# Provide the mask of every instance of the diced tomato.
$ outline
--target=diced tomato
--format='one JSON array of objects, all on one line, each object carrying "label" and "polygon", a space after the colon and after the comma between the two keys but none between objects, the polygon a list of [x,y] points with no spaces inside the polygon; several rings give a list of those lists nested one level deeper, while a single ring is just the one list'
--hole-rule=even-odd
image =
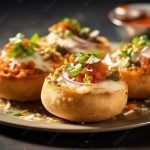
[{"label": "diced tomato", "polygon": [[150,70],[149,63],[149,59],[146,57],[142,56],[140,60],[141,69],[145,72],[149,72]]},{"label": "diced tomato", "polygon": [[141,67],[146,66],[150,65],[149,64],[149,59],[146,57],[142,56],[140,60]]},{"label": "diced tomato", "polygon": [[80,73],[80,74],[85,75],[87,72],[87,68],[85,68],[87,67],[83,68],[81,72]]},{"label": "diced tomato", "polygon": [[96,83],[105,79],[106,77],[107,71],[107,67],[106,65],[101,63],[102,62],[99,62],[95,64],[89,64],[85,66],[82,70],[77,76],[75,80],[78,82],[83,82],[83,79],[85,75],[86,73],[88,77],[91,82],[92,83]]},{"label": "diced tomato", "polygon": [[131,104],[128,104],[128,110],[133,110],[137,108],[137,104],[133,103],[129,103]]},{"label": "diced tomato", "polygon": [[34,69],[35,67],[35,63],[33,61],[30,61],[29,63],[28,61],[28,65],[30,69]]},{"label": "diced tomato", "polygon": [[63,32],[64,31],[68,28],[68,25],[64,22],[60,22],[58,23],[53,25],[50,29],[51,32],[55,31],[59,28],[61,28]]},{"label": "diced tomato", "polygon": [[80,74],[75,78],[75,81],[79,82],[83,82],[83,80],[84,76]]},{"label": "diced tomato", "polygon": [[4,50],[9,51],[13,49],[14,47],[12,43],[8,43],[4,46]]}]

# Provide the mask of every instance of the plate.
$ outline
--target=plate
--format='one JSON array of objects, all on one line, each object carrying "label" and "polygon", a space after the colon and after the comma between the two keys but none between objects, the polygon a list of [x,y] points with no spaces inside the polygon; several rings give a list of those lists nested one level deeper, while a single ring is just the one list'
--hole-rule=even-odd
[{"label": "plate", "polygon": [[64,120],[56,117],[47,112],[40,102],[24,103],[20,103],[12,102],[1,100],[0,103],[0,122],[3,124],[9,125],[17,127],[36,130],[54,132],[75,133],[86,133],[103,132],[114,131],[128,129],[134,128],[150,124],[150,110],[146,105],[146,104],[150,104],[149,100],[141,102],[138,103],[134,101],[134,103],[138,104],[141,108],[133,111],[132,110],[128,111],[125,110],[123,114],[108,120],[99,122],[91,123],[76,123]]},{"label": "plate", "polygon": [[[145,100],[139,101],[133,100],[129,100],[128,103],[134,103],[137,105],[137,109],[128,111],[125,109],[123,113],[111,119],[104,121],[92,123],[77,123],[64,120],[54,116],[47,112],[43,106],[39,100],[39,102],[23,103],[12,102],[0,99],[0,123],[21,128],[37,130],[42,131],[72,133],[87,133],[104,132],[115,131],[129,129],[135,128],[143,126],[148,125],[150,124],[150,100]],[[118,43],[117,43],[112,42],[112,46],[114,49],[117,47]]]}]

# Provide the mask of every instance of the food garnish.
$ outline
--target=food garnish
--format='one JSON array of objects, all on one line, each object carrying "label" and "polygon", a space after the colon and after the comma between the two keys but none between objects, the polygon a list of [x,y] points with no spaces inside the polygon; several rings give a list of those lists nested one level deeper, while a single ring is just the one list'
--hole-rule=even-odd
[{"label": "food garnish", "polygon": [[19,33],[14,37],[9,39],[9,41],[0,52],[0,76],[14,78],[21,78],[35,74],[39,74],[43,72],[49,72],[49,62],[44,61],[41,54],[40,53],[37,49],[38,49],[38,44],[39,36],[37,33],[33,34],[31,38],[25,38],[25,35],[21,33]]},{"label": "food garnish", "polygon": [[75,35],[84,36],[89,36],[91,32],[90,28],[86,27],[82,27],[79,21],[75,19],[69,18],[64,18],[63,20],[58,23],[53,25],[54,26],[51,26],[49,30],[52,32],[57,33],[55,34],[60,34],[64,33],[65,36],[70,37],[74,35],[75,33]]},{"label": "food garnish", "polygon": [[7,114],[11,116],[22,116],[23,115],[21,111],[15,110],[10,110],[12,111],[8,111]]},{"label": "food garnish", "polygon": [[112,54],[110,59],[107,57],[109,57],[107,54],[105,61],[107,64],[113,67],[118,67],[120,69],[126,68],[130,70],[137,70],[141,73],[145,73],[150,71],[149,65],[150,55],[150,39],[145,35],[142,36],[133,38],[130,43],[122,42],[120,44],[119,50]]},{"label": "food garnish", "polygon": [[79,85],[90,85],[98,83],[106,79],[111,80],[118,81],[119,79],[119,72],[116,70],[109,70],[107,66],[103,63],[102,59],[99,58],[99,53],[97,52],[89,52],[85,53],[78,53],[70,55],[66,60],[65,58],[64,64],[54,72],[54,74],[49,76],[51,81],[55,82],[59,82],[62,86],[63,81],[68,82],[72,84]]},{"label": "food garnish", "polygon": [[54,51],[59,51],[58,48],[62,49],[70,53],[88,52],[95,51],[101,51],[101,57],[102,57],[106,54],[106,50],[108,53],[109,47],[109,43],[105,37],[99,36],[99,30],[95,30],[93,31],[88,27],[82,26],[78,20],[71,18],[64,18],[64,19],[57,23],[53,25],[49,28],[50,33],[44,39],[43,37],[43,42],[45,39],[45,45],[47,42],[47,45],[58,45],[54,48],[57,49]]},{"label": "food garnish", "polygon": [[9,43],[3,48],[8,51],[8,56],[11,58],[24,57],[29,56],[33,56],[34,52],[35,52],[34,47],[37,43],[38,38],[39,40],[39,36],[36,32],[30,39],[26,39],[24,35],[24,34],[19,33],[14,37],[9,39]]}]

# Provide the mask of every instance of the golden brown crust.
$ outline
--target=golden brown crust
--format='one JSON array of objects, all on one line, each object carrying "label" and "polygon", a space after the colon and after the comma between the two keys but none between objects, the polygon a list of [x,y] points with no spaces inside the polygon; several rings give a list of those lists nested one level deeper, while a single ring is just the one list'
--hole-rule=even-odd
[{"label": "golden brown crust", "polygon": [[8,78],[0,77],[0,97],[5,99],[17,101],[33,101],[40,100],[40,95],[43,83],[45,78],[47,74],[48,73],[40,73],[42,74],[33,75],[28,77],[17,79],[19,78]]},{"label": "golden brown crust", "polygon": [[42,89],[41,96],[42,102],[45,108],[51,113],[57,116],[71,121],[82,122],[88,122],[99,121],[103,120],[108,119],[118,114],[122,111],[126,104],[127,100],[127,87],[125,83],[124,84],[124,88],[121,89],[110,93],[105,93],[93,94],[89,93],[85,94],[80,94],[75,91],[77,90],[66,89],[59,87],[56,85],[50,83],[49,84],[47,79],[46,78]]},{"label": "golden brown crust", "polygon": [[137,71],[123,71],[122,70],[121,75],[122,80],[123,80],[127,83],[129,92],[128,94],[129,98],[133,98],[140,99],[150,98],[150,74],[139,74],[135,72]]}]

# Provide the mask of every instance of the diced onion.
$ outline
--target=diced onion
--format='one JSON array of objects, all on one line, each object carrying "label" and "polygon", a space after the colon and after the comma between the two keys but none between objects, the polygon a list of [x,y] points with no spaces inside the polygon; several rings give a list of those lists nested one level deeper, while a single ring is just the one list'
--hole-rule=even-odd
[{"label": "diced onion", "polygon": [[127,116],[135,112],[133,111],[135,110],[130,110],[122,114],[125,116]]},{"label": "diced onion", "polygon": [[73,87],[78,88],[82,86],[88,85],[92,86],[90,85],[96,85],[92,83],[88,84],[90,83],[85,83],[77,82],[73,80],[72,80],[68,77],[68,73],[67,72],[63,72],[62,75],[63,80],[66,82],[69,87]]},{"label": "diced onion", "polygon": [[150,47],[148,46],[147,46],[143,48],[141,54],[141,55],[146,57],[149,58],[150,58]]},{"label": "diced onion", "polygon": [[89,36],[91,37],[89,38],[92,38],[97,37],[100,33],[100,31],[99,30],[95,30],[91,32]]},{"label": "diced onion", "polygon": [[85,40],[82,38],[75,36],[73,36],[72,39],[81,44],[86,45],[86,47],[91,47],[96,48],[97,46],[98,45],[94,43],[87,40]]},{"label": "diced onion", "polygon": [[117,67],[120,63],[119,59],[117,62],[113,63],[111,59],[111,56],[108,54],[107,54],[104,59],[103,62],[104,60],[104,64],[105,63],[111,67]]},{"label": "diced onion", "polygon": [[34,120],[32,119],[36,116],[34,114],[30,114],[30,115],[24,117],[24,120],[29,120],[27,121]]}]

